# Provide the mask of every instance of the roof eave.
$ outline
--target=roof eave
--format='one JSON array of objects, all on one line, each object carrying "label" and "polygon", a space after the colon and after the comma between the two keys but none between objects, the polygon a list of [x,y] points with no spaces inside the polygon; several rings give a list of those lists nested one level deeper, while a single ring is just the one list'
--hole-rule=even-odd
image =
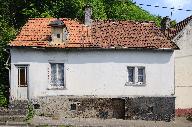
[{"label": "roof eave", "polygon": [[9,44],[8,49],[9,49],[13,47],[27,48],[40,49],[57,49],[72,50],[144,50],[159,51],[169,51],[178,50],[179,48],[180,47],[172,48],[149,48],[139,47],[125,48],[126,47],[120,48],[110,48],[94,47],[67,47],[63,48],[59,47],[50,47],[34,46],[10,46]]}]

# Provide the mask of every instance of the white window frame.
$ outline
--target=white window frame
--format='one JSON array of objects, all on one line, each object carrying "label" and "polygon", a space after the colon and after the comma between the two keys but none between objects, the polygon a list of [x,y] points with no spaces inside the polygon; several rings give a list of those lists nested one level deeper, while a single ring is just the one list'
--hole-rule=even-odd
[{"label": "white window frame", "polygon": [[[146,85],[146,67],[144,66],[127,66],[127,80],[126,85],[131,85],[135,86],[142,85]],[[134,72],[133,77],[134,75],[133,80],[135,81],[131,82],[129,80],[129,73],[128,69],[130,68],[134,68]],[[139,78],[137,77],[139,77],[138,70],[139,69],[143,69],[143,82],[139,82]]]},{"label": "white window frame", "polygon": [[[48,75],[49,80],[49,84],[48,89],[65,89],[66,88],[65,77],[65,64],[62,62],[50,62],[49,65],[49,75],[48,73],[49,77]],[[63,71],[64,76],[63,74],[64,81],[63,82],[63,86],[58,86],[54,85],[56,86],[52,85],[51,80],[51,64],[63,64],[64,71],[63,69],[64,73]],[[57,72],[58,74],[58,71]]]},{"label": "white window frame", "polygon": [[[138,66],[137,69],[137,77],[138,75],[137,79],[137,83],[138,85],[142,85],[146,84],[146,78],[145,67],[141,66]],[[139,69],[143,69],[143,82],[139,82],[139,76],[140,76],[138,71]]]},{"label": "white window frame", "polygon": [[[128,75],[128,80],[129,84],[135,84],[135,67],[131,66],[129,66],[127,67]],[[129,76],[129,68],[133,69],[133,82],[130,81]]]},{"label": "white window frame", "polygon": [[[17,87],[28,87],[29,83],[29,78],[28,77],[29,73],[28,68],[29,70],[29,65],[20,64],[22,65],[17,64],[19,65],[15,65],[17,69]],[[20,68],[25,68],[25,76],[26,84],[25,85],[21,85],[20,82]]]}]

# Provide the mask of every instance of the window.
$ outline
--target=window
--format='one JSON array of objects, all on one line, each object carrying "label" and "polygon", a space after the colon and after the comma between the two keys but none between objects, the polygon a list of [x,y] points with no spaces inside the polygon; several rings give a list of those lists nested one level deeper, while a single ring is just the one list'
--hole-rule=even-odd
[{"label": "window", "polygon": [[71,104],[70,106],[70,110],[76,110],[77,107],[76,104]]},{"label": "window", "polygon": [[144,67],[138,67],[138,82],[140,83],[144,83],[144,79],[145,71]]},{"label": "window", "polygon": [[133,67],[128,67],[128,82],[133,84],[135,79],[134,80],[135,76],[134,78],[135,71],[135,68]]},{"label": "window", "polygon": [[27,69],[28,71],[28,66],[20,66],[16,67],[18,68],[18,87],[27,87],[28,85],[28,76],[27,78],[28,74],[28,73]]},{"label": "window", "polygon": [[57,34],[57,38],[60,38],[60,34]]},{"label": "window", "polygon": [[145,67],[141,67],[137,66],[139,67],[133,67],[129,66],[127,67],[128,71],[128,83],[125,84],[132,85],[141,85],[145,84],[146,80],[145,82],[146,77],[145,72]]},{"label": "window", "polygon": [[50,83],[52,87],[58,87],[56,88],[64,87],[64,64],[62,63],[50,63],[51,69],[51,76]]}]

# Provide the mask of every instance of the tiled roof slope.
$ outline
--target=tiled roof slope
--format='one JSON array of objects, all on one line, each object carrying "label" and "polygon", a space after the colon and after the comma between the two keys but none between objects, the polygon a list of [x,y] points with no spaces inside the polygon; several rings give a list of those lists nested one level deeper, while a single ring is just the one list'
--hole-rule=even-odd
[{"label": "tiled roof slope", "polygon": [[192,15],[188,17],[182,21],[178,23],[172,28],[168,29],[166,32],[166,36],[167,36],[171,39],[172,39],[180,32],[187,26],[190,21],[192,21]]},{"label": "tiled roof slope", "polygon": [[44,47],[67,48],[99,48],[103,49],[114,48],[124,48],[122,49],[131,48],[156,49],[177,49],[177,47],[174,43],[167,39],[165,35],[161,32],[159,28],[155,26],[154,22],[145,22],[123,21],[110,21],[112,20],[104,21],[94,21],[91,27],[88,27],[75,20],[63,18],[59,19],[64,22],[66,26],[69,33],[68,39],[65,43],[58,45],[53,45],[50,43],[51,33],[51,26],[48,24],[56,18],[32,18],[34,19],[29,19],[27,23],[23,26],[20,32],[17,36],[9,45],[12,46],[22,46],[26,47],[27,46]]}]

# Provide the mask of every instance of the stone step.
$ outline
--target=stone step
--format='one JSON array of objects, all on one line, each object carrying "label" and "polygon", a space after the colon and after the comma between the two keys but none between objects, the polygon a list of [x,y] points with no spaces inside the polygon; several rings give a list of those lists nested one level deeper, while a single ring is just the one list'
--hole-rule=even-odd
[{"label": "stone step", "polygon": [[10,101],[10,104],[8,105],[9,109],[27,109],[28,107],[28,103],[29,105],[28,101],[18,100],[13,100],[15,101]]},{"label": "stone step", "polygon": [[28,111],[27,109],[0,109],[0,116],[9,115],[26,115]]},{"label": "stone step", "polygon": [[16,122],[9,121],[5,122],[0,122],[0,127],[2,126],[3,127],[11,127],[9,126],[14,127],[29,127],[28,123],[24,122]]},{"label": "stone step", "polygon": [[26,120],[26,116],[24,115],[14,115],[10,116],[8,115],[3,115],[5,116],[0,116],[0,120],[1,124],[3,122],[24,122]]}]

